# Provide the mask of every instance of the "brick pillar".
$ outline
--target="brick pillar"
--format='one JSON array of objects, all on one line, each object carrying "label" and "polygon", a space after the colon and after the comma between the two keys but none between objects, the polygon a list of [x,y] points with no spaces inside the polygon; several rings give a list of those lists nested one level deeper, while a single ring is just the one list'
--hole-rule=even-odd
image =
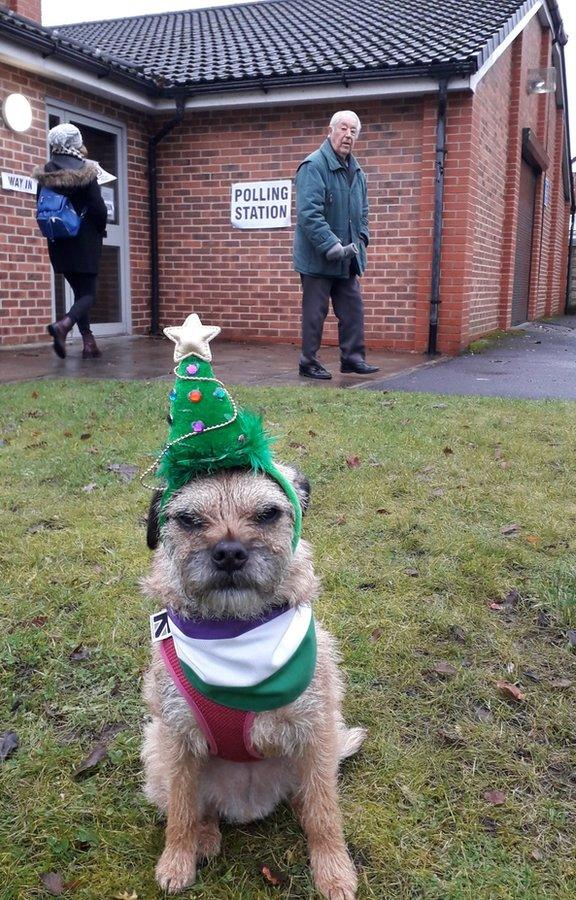
[{"label": "brick pillar", "polygon": [[498,323],[500,328],[505,329],[510,328],[515,270],[515,261],[521,164],[521,130],[520,117],[521,93],[524,88],[524,72],[522,64],[522,34],[519,34],[512,46],[512,81],[508,125],[507,172],[505,195],[505,227],[503,231],[502,268]]},{"label": "brick pillar", "polygon": [[32,20],[39,24],[41,23],[41,0],[8,0],[0,5],[6,6],[10,11]]}]

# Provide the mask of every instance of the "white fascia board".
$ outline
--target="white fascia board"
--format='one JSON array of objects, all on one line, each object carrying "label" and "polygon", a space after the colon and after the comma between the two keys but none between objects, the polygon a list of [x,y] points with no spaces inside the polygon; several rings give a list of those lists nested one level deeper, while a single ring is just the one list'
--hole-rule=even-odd
[{"label": "white fascia board", "polygon": [[120,103],[133,109],[149,112],[154,112],[156,108],[155,100],[126,85],[121,84],[105,77],[100,78],[55,57],[43,58],[40,52],[22,47],[0,38],[0,61],[14,68],[24,70],[40,76],[93,94],[106,99]]},{"label": "white fascia board", "polygon": [[[352,82],[345,86],[341,83],[305,86],[290,88],[274,88],[267,91],[257,90],[199,93],[186,99],[186,109],[204,109],[247,108],[296,104],[315,103],[336,100],[344,104],[351,100],[405,97],[439,92],[438,80],[427,78],[400,78],[375,81]],[[450,91],[461,90],[469,90],[469,78],[459,78],[449,81],[448,87]],[[166,112],[174,108],[174,101],[163,99],[157,102],[156,111]]]},{"label": "white fascia board", "polygon": [[524,16],[499,44],[477,72],[470,77],[470,88],[474,93],[478,84],[497,60],[508,48],[523,30],[527,24],[544,6],[543,0],[539,1]]}]

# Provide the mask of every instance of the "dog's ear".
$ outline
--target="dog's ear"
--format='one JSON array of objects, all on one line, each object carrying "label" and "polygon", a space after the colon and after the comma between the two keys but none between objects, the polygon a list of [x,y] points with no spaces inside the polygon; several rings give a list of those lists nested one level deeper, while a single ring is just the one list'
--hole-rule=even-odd
[{"label": "dog's ear", "polygon": [[151,500],[147,520],[147,532],[146,536],[148,548],[152,550],[157,548],[160,537],[160,529],[159,525],[160,513],[160,504],[163,492],[162,490],[156,490]]},{"label": "dog's ear", "polygon": [[310,501],[311,487],[310,482],[306,475],[295,466],[277,463],[276,466],[293,485],[301,505],[303,514],[307,511]]}]

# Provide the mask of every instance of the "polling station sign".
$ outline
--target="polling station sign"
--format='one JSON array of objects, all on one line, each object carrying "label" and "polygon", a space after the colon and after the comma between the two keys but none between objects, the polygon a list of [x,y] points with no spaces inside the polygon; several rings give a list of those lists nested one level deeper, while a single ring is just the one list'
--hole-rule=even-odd
[{"label": "polling station sign", "polygon": [[233,226],[242,229],[261,229],[290,227],[291,221],[292,184],[290,180],[267,181],[238,183],[232,184],[231,193],[231,222]]}]

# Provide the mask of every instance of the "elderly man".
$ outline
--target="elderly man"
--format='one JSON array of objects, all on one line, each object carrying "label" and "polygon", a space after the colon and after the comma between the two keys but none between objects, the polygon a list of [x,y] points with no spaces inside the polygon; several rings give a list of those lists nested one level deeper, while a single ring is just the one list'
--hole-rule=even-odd
[{"label": "elderly man", "polygon": [[378,368],[365,362],[363,307],[359,281],[366,264],[366,250],[369,240],[366,178],[352,152],[361,128],[360,120],[353,111],[336,112],[330,122],[328,136],[321,146],[301,163],[296,174],[297,206],[297,224],[294,242],[294,268],[300,273],[302,285],[302,347],[299,368],[299,375],[315,379],[331,379],[331,374],[317,359],[330,298],[337,318],[342,372],[365,375],[377,372]]}]

